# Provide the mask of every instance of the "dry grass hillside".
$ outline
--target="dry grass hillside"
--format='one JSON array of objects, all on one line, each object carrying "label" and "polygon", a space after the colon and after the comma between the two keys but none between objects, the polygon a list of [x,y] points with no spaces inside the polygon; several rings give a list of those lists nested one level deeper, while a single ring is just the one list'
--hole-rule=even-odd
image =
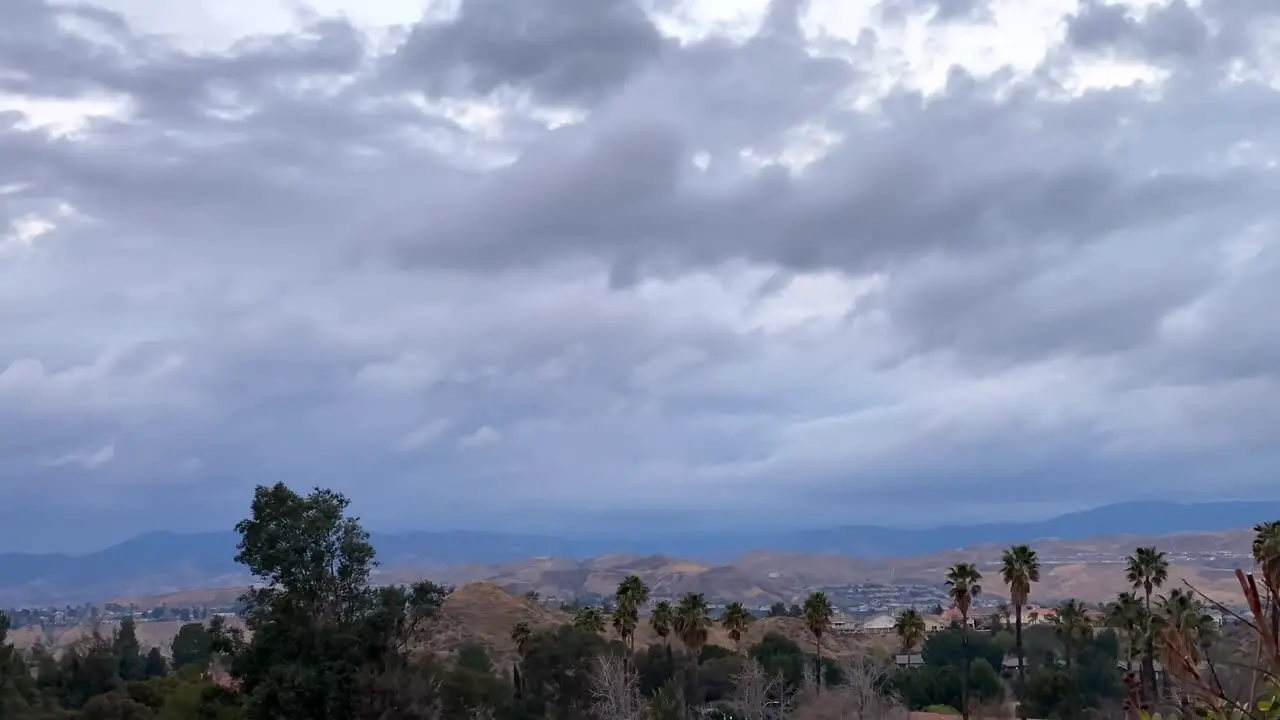
[{"label": "dry grass hillside", "polygon": [[[39,627],[29,627],[10,631],[9,640],[17,647],[26,649],[42,643],[56,653],[89,640],[93,632],[93,627],[86,625],[69,627],[53,628],[44,633]],[[137,622],[136,633],[140,644],[145,651],[157,647],[167,656],[172,641],[181,627],[187,623],[180,621]],[[105,637],[109,637],[116,627],[117,623],[103,622],[98,627],[98,631]],[[228,617],[226,621],[229,627],[243,627],[240,620]]]},{"label": "dry grass hillside", "polygon": [[[480,582],[459,587],[445,602],[441,620],[436,626],[432,644],[436,650],[449,651],[467,643],[475,643],[484,647],[495,658],[511,659],[517,654],[509,633],[517,622],[526,622],[534,629],[550,627],[573,621],[570,613],[550,608],[492,583]],[[807,649],[812,649],[813,640],[802,621],[795,618],[764,618],[753,622],[743,638],[744,647],[756,643],[767,633],[776,632],[795,641]],[[868,648],[867,640],[844,635],[823,638],[823,653],[832,656],[844,656],[858,653]],[[643,618],[636,635],[637,648],[662,641]],[[725,630],[717,625],[710,630],[708,643],[731,648],[734,644]],[[616,639],[612,629],[608,629],[605,636]]]},{"label": "dry grass hillside", "polygon": [[526,622],[533,629],[551,627],[571,621],[569,614],[508,591],[497,585],[485,582],[476,582],[457,588],[445,601],[440,618],[431,629],[432,633],[431,645],[434,650],[451,651],[465,644],[473,643],[482,646],[495,658],[510,658],[515,656],[515,646],[510,636],[512,628],[519,622]]},{"label": "dry grass hillside", "polygon": [[[378,582],[405,583],[430,577],[436,581],[461,586],[482,581],[519,595],[532,590],[547,598],[568,599],[592,594],[610,596],[624,577],[635,573],[649,585],[656,597],[677,597],[686,592],[701,592],[713,601],[742,601],[752,606],[797,602],[816,588],[871,582],[939,584],[947,567],[956,562],[974,562],[989,577],[988,592],[996,592],[997,563],[1003,547],[981,546],[920,557],[873,561],[843,556],[759,552],[719,565],[665,556],[607,555],[582,561],[544,556],[502,565],[472,565],[433,571],[413,567],[385,568],[378,573]],[[1045,601],[1073,597],[1089,602],[1107,601],[1124,588],[1123,557],[1139,545],[1155,545],[1172,553],[1171,584],[1180,585],[1184,579],[1219,600],[1235,600],[1236,589],[1230,572],[1247,559],[1250,531],[1152,536],[1115,536],[1082,541],[1040,540],[1034,544],[1043,561],[1042,579],[1034,594]],[[236,598],[244,588],[223,588],[116,600],[142,608],[158,606],[218,605]]]}]

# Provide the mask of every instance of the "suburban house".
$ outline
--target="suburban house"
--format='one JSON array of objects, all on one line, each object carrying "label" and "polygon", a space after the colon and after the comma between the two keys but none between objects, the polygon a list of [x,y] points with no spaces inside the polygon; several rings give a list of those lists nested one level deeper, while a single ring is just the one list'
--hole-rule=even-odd
[{"label": "suburban house", "polygon": [[897,622],[893,616],[886,614],[882,614],[873,617],[865,621],[862,625],[862,630],[868,634],[885,635],[893,633]]},{"label": "suburban house", "polygon": [[842,616],[834,619],[831,624],[831,632],[839,634],[846,634],[857,633],[859,630],[859,625],[855,620]]},{"label": "suburban house", "polygon": [[923,617],[926,633],[934,633],[945,629],[948,625],[941,616],[928,615]]},{"label": "suburban house", "polygon": [[[957,608],[952,607],[946,610],[941,617],[943,623],[948,626],[953,623],[960,624],[964,618]],[[967,625],[971,628],[975,628],[977,624],[977,620],[971,613],[967,620]]]}]

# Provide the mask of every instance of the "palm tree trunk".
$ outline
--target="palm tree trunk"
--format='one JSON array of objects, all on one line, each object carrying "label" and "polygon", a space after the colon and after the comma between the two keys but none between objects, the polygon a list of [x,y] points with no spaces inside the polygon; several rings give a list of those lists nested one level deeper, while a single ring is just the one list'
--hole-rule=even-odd
[{"label": "palm tree trunk", "polygon": [[1017,658],[1018,685],[1017,689],[1018,717],[1023,719],[1027,718],[1025,706],[1025,679],[1022,612],[1022,604],[1015,604],[1015,642]]},{"label": "palm tree trunk", "polygon": [[1145,653],[1142,664],[1142,684],[1144,701],[1149,703],[1154,701],[1157,693],[1154,665],[1154,641],[1151,631],[1152,627],[1151,608],[1151,589],[1144,587],[1145,595],[1145,606],[1146,610],[1144,635]]},{"label": "palm tree trunk", "polygon": [[961,711],[963,720],[969,720],[969,671],[970,663],[969,652],[968,619],[967,615],[962,615],[962,646],[963,650],[962,655],[962,696]]},{"label": "palm tree trunk", "polygon": [[1080,701],[1078,664],[1076,657],[1076,653],[1072,646],[1067,646],[1066,651],[1068,668],[1068,672],[1072,682],[1072,693],[1068,707],[1070,713],[1069,717],[1073,720],[1077,717],[1077,705]]},{"label": "palm tree trunk", "polygon": [[820,642],[821,636],[815,632],[815,682],[816,692],[820,695],[822,686],[822,663],[821,646]]}]

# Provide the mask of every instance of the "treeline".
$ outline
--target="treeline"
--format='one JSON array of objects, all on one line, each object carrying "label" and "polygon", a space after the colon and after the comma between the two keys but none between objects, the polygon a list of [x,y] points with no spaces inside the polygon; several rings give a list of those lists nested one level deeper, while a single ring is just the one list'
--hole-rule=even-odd
[{"label": "treeline", "polygon": [[[373,585],[374,551],[343,496],[324,489],[301,495],[281,484],[256,489],[249,518],[239,523],[238,558],[260,581],[245,597],[244,632],[220,622],[186,624],[172,643],[169,661],[158,650],[142,651],[131,619],[107,634],[96,632],[56,657],[44,647],[22,653],[7,641],[7,619],[0,619],[0,718],[7,720],[612,720],[898,718],[912,709],[1006,712],[1016,698],[1021,717],[1137,717],[1148,707],[1195,717],[1280,719],[1280,702],[1269,706],[1280,671],[1280,531],[1277,524],[1259,526],[1255,551],[1262,577],[1237,573],[1250,616],[1238,620],[1257,675],[1239,698],[1223,686],[1209,644],[1212,632],[1203,621],[1206,599],[1183,587],[1160,592],[1169,575],[1164,555],[1150,548],[1137,551],[1126,568],[1134,593],[1116,599],[1103,623],[1093,622],[1075,600],[1059,605],[1053,624],[1023,628],[1022,614],[1041,570],[1031,548],[1009,548],[1000,571],[1010,598],[1009,619],[977,631],[968,618],[984,578],[972,564],[953,565],[945,579],[960,620],[950,628],[929,634],[915,609],[898,614],[897,635],[908,662],[869,652],[850,657],[824,653],[824,639],[833,627],[834,608],[823,592],[782,613],[799,619],[812,642],[798,643],[775,631],[747,644],[753,616],[737,603],[713,619],[704,596],[691,592],[673,603],[649,603],[649,588],[634,575],[620,583],[610,612],[584,606],[562,627],[510,627],[515,656],[496,656],[479,644],[464,645],[446,657],[427,650],[442,645],[432,633],[457,633],[439,618],[450,589],[428,582],[394,588]],[[636,631],[642,621],[651,624],[660,642],[636,648]],[[725,629],[731,648],[709,642],[715,625]],[[1157,661],[1163,665],[1163,679],[1153,678]]]}]

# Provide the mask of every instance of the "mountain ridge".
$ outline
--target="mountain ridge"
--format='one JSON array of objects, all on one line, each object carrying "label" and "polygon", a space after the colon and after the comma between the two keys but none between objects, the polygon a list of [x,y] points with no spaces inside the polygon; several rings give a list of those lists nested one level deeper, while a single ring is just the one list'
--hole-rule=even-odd
[{"label": "mountain ridge", "polygon": [[[1280,502],[1227,502],[1190,504],[1153,502],[1109,505],[1039,521],[946,526],[921,530],[861,525],[809,530],[699,533],[610,539],[603,537],[564,538],[546,535],[472,531],[374,533],[370,536],[384,568],[409,567],[433,572],[460,566],[499,565],[541,557],[580,560],[606,555],[665,556],[721,563],[756,552],[849,556],[876,561],[931,555],[968,547],[1052,539],[1069,540],[1117,534],[1152,536],[1237,530],[1280,517]],[[247,583],[245,571],[233,561],[238,537],[231,531],[188,534],[163,531],[143,534],[99,551],[81,554],[0,553],[0,607],[53,601],[74,602],[126,595],[149,595]]]}]

